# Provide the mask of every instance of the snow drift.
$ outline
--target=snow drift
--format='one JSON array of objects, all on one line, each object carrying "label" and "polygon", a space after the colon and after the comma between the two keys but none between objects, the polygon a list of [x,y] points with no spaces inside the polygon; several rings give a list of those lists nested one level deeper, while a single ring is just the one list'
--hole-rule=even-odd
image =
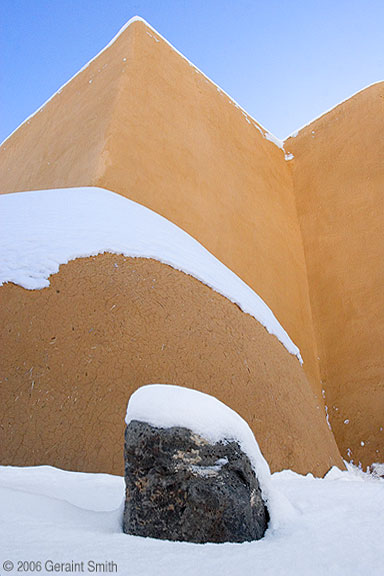
[{"label": "snow drift", "polygon": [[236,275],[183,230],[149,209],[117,194],[100,188],[84,187],[78,188],[32,191],[0,195],[0,210],[3,216],[3,224],[0,231],[0,285],[6,282],[12,282],[28,289],[40,289],[49,285],[49,276],[58,272],[60,265],[77,258],[94,255],[105,252],[118,253],[133,257],[153,258],[193,276],[230,300],[261,323],[270,333],[275,335],[290,353],[296,355],[302,363],[300,352],[264,301]]}]

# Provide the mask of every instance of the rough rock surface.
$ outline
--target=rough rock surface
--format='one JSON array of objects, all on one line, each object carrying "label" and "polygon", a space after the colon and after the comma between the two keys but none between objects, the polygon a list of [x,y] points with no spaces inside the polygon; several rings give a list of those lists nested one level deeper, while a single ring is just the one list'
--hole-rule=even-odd
[{"label": "rough rock surface", "polygon": [[163,539],[200,543],[209,542],[240,542],[260,539],[264,535],[269,519],[268,511],[262,499],[258,481],[248,458],[241,450],[237,442],[211,444],[200,436],[185,428],[179,427],[160,429],[143,422],[132,420],[127,427],[125,435],[125,466],[126,498],[123,525],[124,533]]}]

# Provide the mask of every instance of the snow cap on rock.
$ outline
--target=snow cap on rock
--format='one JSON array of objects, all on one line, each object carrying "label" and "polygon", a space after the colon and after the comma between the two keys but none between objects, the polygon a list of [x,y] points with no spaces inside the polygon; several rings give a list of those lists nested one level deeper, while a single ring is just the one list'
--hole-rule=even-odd
[{"label": "snow cap on rock", "polygon": [[244,453],[248,456],[260,485],[265,500],[269,501],[270,487],[270,472],[268,464],[262,454],[252,431],[246,422],[240,415],[213,396],[188,388],[172,385],[153,384],[141,387],[131,395],[128,405],[125,421],[127,425],[134,420],[144,422],[159,428],[184,427],[201,436],[211,443],[237,441]]}]

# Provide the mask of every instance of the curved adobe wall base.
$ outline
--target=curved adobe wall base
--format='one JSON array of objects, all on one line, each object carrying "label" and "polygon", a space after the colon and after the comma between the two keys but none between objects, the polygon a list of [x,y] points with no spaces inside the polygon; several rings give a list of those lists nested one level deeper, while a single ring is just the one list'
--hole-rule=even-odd
[{"label": "curved adobe wall base", "polygon": [[1,300],[2,349],[8,350],[1,367],[1,424],[0,455],[2,464],[21,465],[48,464],[81,471],[123,474],[123,439],[125,410],[130,394],[141,385],[156,382],[184,385],[212,394],[240,413],[249,423],[273,471],[286,468],[323,475],[333,465],[343,466],[336,444],[326,424],[322,406],[317,406],[314,394],[298,361],[253,318],[197,280],[156,261],[106,254],[95,257],[75,260],[61,267],[59,273],[51,277],[51,287],[31,292],[11,284],[0,287]]}]

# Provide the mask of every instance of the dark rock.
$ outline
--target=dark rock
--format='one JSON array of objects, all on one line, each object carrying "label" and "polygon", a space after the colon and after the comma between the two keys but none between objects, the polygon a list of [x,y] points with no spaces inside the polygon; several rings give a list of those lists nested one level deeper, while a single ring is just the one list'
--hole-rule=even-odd
[{"label": "dark rock", "polygon": [[260,539],[264,535],[269,518],[267,509],[262,499],[258,482],[248,457],[244,454],[237,442],[209,444],[205,439],[185,428],[177,427],[162,429],[134,420],[127,426],[125,436],[125,468],[126,498],[123,525],[124,533],[162,539],[200,543],[209,542],[240,542]]}]

